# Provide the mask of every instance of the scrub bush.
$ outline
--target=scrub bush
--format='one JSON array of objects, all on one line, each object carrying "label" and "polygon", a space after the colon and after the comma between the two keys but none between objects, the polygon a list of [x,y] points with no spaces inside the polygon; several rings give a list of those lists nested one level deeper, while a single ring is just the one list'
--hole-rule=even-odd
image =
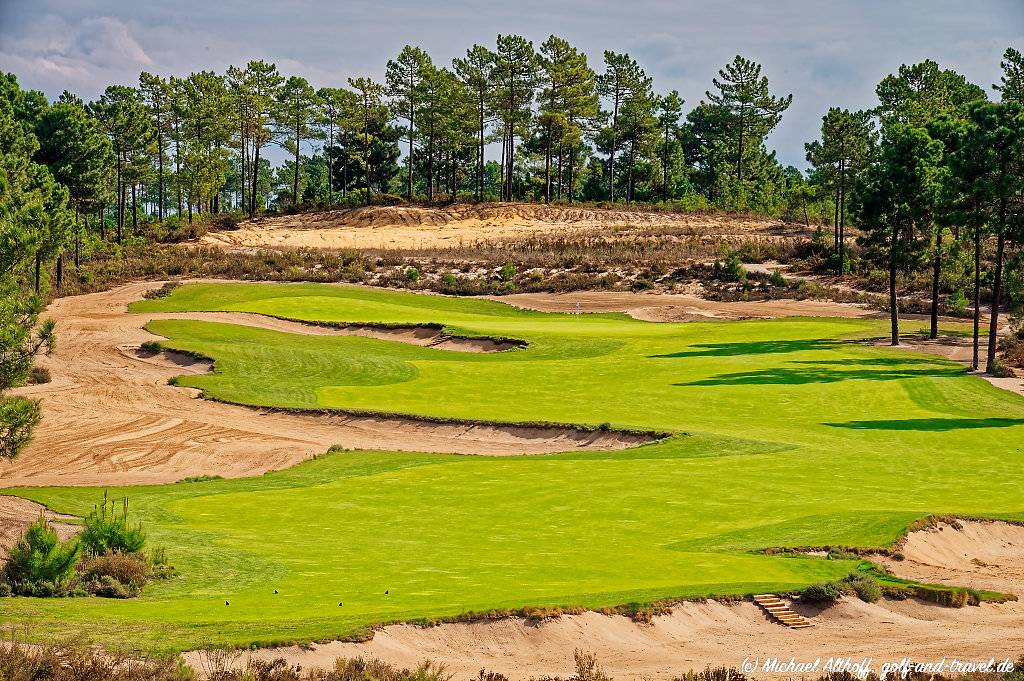
[{"label": "scrub bush", "polygon": [[842,586],[837,582],[832,581],[823,583],[813,584],[802,590],[799,594],[800,600],[808,603],[829,604],[835,603],[840,597],[843,591]]},{"label": "scrub bush", "polygon": [[145,541],[145,534],[140,523],[133,526],[128,519],[128,498],[124,497],[122,513],[118,514],[113,501],[109,501],[105,492],[102,504],[94,509],[85,519],[85,528],[80,535],[80,541],[87,552],[94,556],[99,556],[109,553],[136,553],[143,548]]},{"label": "scrub bush", "polygon": [[22,538],[9,552],[8,560],[3,569],[3,577],[13,594],[35,596],[58,596],[67,594],[80,554],[80,546],[76,540],[62,542],[56,532],[42,516],[28,527]]},{"label": "scrub bush", "polygon": [[147,564],[135,555],[118,553],[108,553],[101,556],[83,558],[78,568],[79,576],[86,591],[97,595],[114,598],[127,598],[138,596],[142,591],[147,581]]}]

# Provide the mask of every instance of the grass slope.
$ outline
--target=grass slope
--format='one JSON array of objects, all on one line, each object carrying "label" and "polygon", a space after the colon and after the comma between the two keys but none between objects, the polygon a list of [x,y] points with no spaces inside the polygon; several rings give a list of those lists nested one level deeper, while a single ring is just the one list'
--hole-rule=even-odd
[{"label": "grass slope", "polygon": [[[58,638],[72,633],[127,647],[172,650],[216,644],[243,645],[355,636],[371,624],[524,606],[608,606],[666,598],[790,589],[849,572],[853,563],[751,552],[769,546],[887,545],[914,519],[931,512],[1024,519],[1019,480],[1024,443],[1024,402],[943,360],[866,346],[849,339],[885,334],[875,320],[802,319],[696,324],[650,324],[619,315],[557,315],[523,311],[496,303],[338,286],[219,284],[184,286],[165,299],[137,303],[137,311],[238,310],[320,321],[443,324],[460,334],[508,336],[529,341],[528,349],[492,354],[459,353],[358,337],[300,336],[209,322],[153,321],[149,329],[168,338],[166,346],[214,357],[216,373],[178,379],[220,400],[285,407],[359,409],[456,418],[601,424],[674,432],[668,440],[622,452],[495,458],[392,452],[336,452],[292,469],[258,478],[112,490],[114,496],[128,494],[154,545],[165,545],[183,577],[147,588],[146,596],[133,601],[9,599],[1,603],[5,620],[34,623],[35,638]],[[100,489],[9,489],[66,513],[86,513],[101,495]]]}]

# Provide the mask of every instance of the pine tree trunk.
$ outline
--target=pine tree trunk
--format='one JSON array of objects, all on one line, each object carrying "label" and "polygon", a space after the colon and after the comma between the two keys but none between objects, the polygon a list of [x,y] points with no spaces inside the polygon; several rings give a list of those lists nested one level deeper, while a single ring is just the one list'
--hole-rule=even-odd
[{"label": "pine tree trunk", "polygon": [[845,161],[841,159],[841,172],[838,233],[839,243],[839,262],[838,266],[839,270],[839,276],[842,277],[845,273],[846,246],[845,241],[845,176],[846,172]]},{"label": "pine tree trunk", "polygon": [[616,94],[613,107],[612,134],[611,146],[609,160],[609,174],[608,189],[609,201],[614,203],[614,188],[615,166],[615,157],[617,138],[617,116],[619,101],[619,96]]},{"label": "pine tree trunk", "polygon": [[1002,198],[1000,207],[999,230],[997,241],[996,266],[993,286],[988,340],[986,373],[994,374],[996,368],[996,356],[998,341],[998,331],[999,305],[1001,297],[1003,263],[1005,247],[1006,199]]},{"label": "pine tree trunk", "polygon": [[981,261],[981,227],[980,224],[975,227],[974,240],[975,251],[974,256],[974,305],[972,370],[978,371],[980,364],[979,357],[980,317],[981,275],[980,271]]},{"label": "pine tree trunk", "polygon": [[548,119],[546,134],[547,138],[546,143],[545,168],[545,203],[550,205],[551,193],[551,145],[551,123]]},{"label": "pine tree trunk", "polygon": [[932,294],[930,317],[930,339],[936,339],[938,335],[938,325],[939,291],[942,256],[942,234],[943,230],[939,228],[936,235],[935,249],[933,261]]},{"label": "pine tree trunk", "polygon": [[899,324],[896,283],[897,270],[896,253],[898,245],[899,232],[898,227],[894,226],[891,238],[889,261],[889,297],[891,328],[891,345],[898,346],[900,342],[899,329]]}]

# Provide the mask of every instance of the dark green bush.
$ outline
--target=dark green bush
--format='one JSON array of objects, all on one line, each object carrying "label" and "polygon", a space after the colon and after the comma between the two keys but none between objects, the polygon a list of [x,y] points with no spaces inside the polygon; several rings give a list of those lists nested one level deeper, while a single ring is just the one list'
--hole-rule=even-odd
[{"label": "dark green bush", "polygon": [[418,269],[414,267],[410,267],[405,270],[405,276],[408,281],[415,283],[420,279],[420,273]]},{"label": "dark green bush", "polygon": [[134,553],[140,551],[145,543],[145,535],[140,524],[132,525],[128,519],[128,497],[123,498],[123,508],[120,514],[116,510],[114,502],[109,501],[105,492],[102,504],[96,507],[85,519],[85,528],[80,535],[80,541],[87,552],[94,556],[101,556],[108,553]]},{"label": "dark green bush", "polygon": [[47,596],[66,595],[80,555],[80,545],[75,539],[63,542],[43,516],[29,526],[21,539],[9,552],[8,560],[3,569],[3,578],[13,593],[18,595]]},{"label": "dark green bush", "polygon": [[813,584],[802,590],[799,594],[801,601],[820,604],[831,604],[836,602],[842,594],[842,588],[840,584],[833,581],[823,583]]}]

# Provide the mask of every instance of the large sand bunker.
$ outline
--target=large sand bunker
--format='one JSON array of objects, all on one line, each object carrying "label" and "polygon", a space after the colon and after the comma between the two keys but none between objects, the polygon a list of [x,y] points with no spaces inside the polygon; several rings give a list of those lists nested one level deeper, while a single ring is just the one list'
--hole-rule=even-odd
[{"label": "large sand bunker", "polygon": [[[1016,659],[1024,649],[1024,601],[954,609],[913,599],[903,601],[883,600],[871,605],[846,595],[836,606],[823,610],[795,603],[793,608],[811,617],[816,626],[802,630],[788,629],[767,619],[763,612],[751,602],[728,604],[715,601],[683,603],[645,625],[621,616],[589,612],[539,621],[511,618],[490,622],[447,624],[434,627],[399,625],[384,627],[369,642],[320,644],[254,651],[251,656],[266,659],[282,657],[305,668],[331,665],[336,657],[371,656],[410,667],[427,658],[441,663],[458,678],[473,677],[479,669],[498,671],[514,679],[571,674],[574,649],[593,651],[614,679],[674,678],[691,669],[702,669],[708,665],[740,668],[746,659],[763,661],[769,657],[807,661],[834,656],[874,659],[874,667],[908,657],[917,663],[939,660],[945,656],[958,656],[961,660]],[[928,530],[912,534],[902,548],[907,560],[892,564],[895,573],[905,576],[979,587],[998,585],[1003,589],[1018,594],[1024,587],[1024,527],[1000,523],[962,522],[959,529]],[[770,676],[758,668],[753,677]]]},{"label": "large sand bunker", "polygon": [[538,235],[570,235],[589,230],[616,228],[663,228],[681,236],[707,237],[716,241],[773,240],[805,235],[808,231],[805,226],[773,220],[732,216],[647,212],[638,210],[606,209],[511,203],[485,203],[481,204],[458,204],[447,208],[395,207],[376,206],[283,216],[258,218],[242,223],[238,230],[213,232],[204,237],[203,242],[231,247],[431,249],[466,246]]}]

